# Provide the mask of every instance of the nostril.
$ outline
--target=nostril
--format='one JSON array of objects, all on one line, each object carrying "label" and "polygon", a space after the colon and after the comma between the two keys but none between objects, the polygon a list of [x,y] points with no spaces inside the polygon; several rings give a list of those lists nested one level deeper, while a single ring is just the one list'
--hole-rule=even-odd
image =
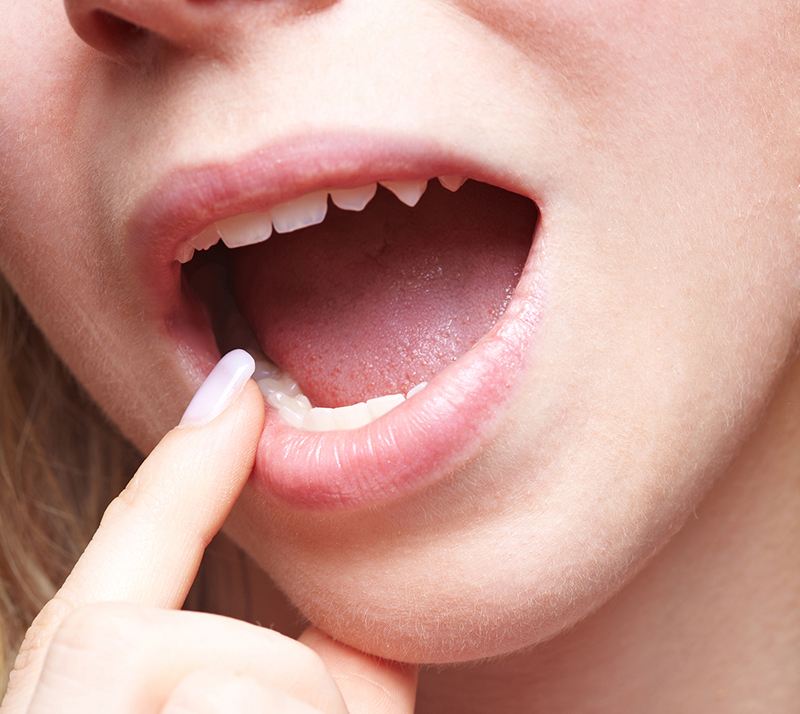
[{"label": "nostril", "polygon": [[145,46],[150,40],[152,36],[149,30],[103,9],[88,9],[81,12],[68,13],[73,28],[80,38],[90,46],[114,60],[126,64],[137,64],[142,58]]},{"label": "nostril", "polygon": [[64,0],[65,10],[72,27],[81,39],[96,50],[119,62],[137,65],[154,59],[160,48],[169,48],[187,52],[201,52],[205,55],[224,56],[238,39],[251,27],[256,16],[269,16],[275,22],[290,21],[325,9],[339,0],[289,0],[259,3],[248,0]]},{"label": "nostril", "polygon": [[96,31],[104,38],[112,52],[117,58],[130,61],[139,53],[137,51],[148,38],[149,32],[144,28],[103,10],[96,10],[93,19],[96,26]]},{"label": "nostril", "polygon": [[124,43],[140,41],[147,32],[144,28],[123,19],[103,10],[98,10],[94,12],[94,20],[98,27],[99,31],[103,32],[113,39]]}]

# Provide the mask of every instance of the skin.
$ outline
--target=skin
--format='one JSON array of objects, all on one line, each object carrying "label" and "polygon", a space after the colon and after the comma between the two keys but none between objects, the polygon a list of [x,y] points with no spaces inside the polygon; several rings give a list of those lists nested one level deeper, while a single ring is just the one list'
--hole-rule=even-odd
[{"label": "skin", "polygon": [[[297,129],[414,130],[416,137],[467,150],[470,158],[516,179],[519,191],[535,199],[542,215],[526,277],[545,286],[540,325],[520,390],[479,453],[441,483],[373,510],[323,516],[286,509],[245,488],[225,528],[316,625],[350,645],[389,658],[442,663],[517,653],[502,662],[425,679],[419,710],[492,708],[578,710],[583,696],[613,711],[672,711],[686,701],[702,711],[772,696],[770,711],[787,711],[798,690],[797,529],[789,515],[797,509],[797,340],[800,327],[800,245],[798,225],[800,30],[796,2],[471,1],[439,0],[211,4],[212,22],[203,24],[182,3],[142,4],[135,19],[157,40],[137,49],[110,43],[81,22],[86,7],[133,13],[123,1],[65,3],[88,47],[73,32],[59,3],[5,1],[2,69],[0,266],[56,349],[102,407],[146,453],[172,428],[207,368],[174,351],[148,314],[145,290],[132,271],[120,236],[134,204],[174,169],[238,157]],[[686,643],[707,629],[708,651],[684,653]],[[101,52],[149,67],[159,71],[126,70]],[[756,664],[725,658],[743,644]],[[780,686],[764,689],[764,672],[780,672]],[[766,641],[757,634],[771,627],[789,634]],[[747,615],[762,626],[743,629]]]}]

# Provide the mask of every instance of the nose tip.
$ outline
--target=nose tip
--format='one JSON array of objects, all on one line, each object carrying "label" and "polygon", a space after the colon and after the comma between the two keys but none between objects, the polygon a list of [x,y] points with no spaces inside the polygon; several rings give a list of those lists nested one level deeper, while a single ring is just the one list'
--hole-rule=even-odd
[{"label": "nose tip", "polygon": [[245,28],[254,11],[281,9],[280,15],[308,14],[334,4],[336,0],[247,0],[64,0],[67,17],[78,36],[90,46],[116,61],[126,64],[136,64],[144,62],[159,42],[190,52],[205,51],[214,54],[235,38],[237,30]]}]

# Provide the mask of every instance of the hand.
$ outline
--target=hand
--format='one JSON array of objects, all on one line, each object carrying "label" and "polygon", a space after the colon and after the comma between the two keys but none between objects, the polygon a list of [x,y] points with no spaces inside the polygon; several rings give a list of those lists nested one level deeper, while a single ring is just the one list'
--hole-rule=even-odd
[{"label": "hand", "polygon": [[209,714],[260,712],[355,714],[403,714],[412,712],[415,693],[414,670],[378,660],[336,643],[317,631],[306,632],[303,644],[275,632],[222,616],[180,611],[206,547],[221,526],[251,472],[264,417],[263,398],[252,380],[252,360],[238,350],[222,359],[187,410],[181,425],[166,435],[121,494],[107,509],[100,527],[68,579],[31,625],[16,661],[0,714],[88,714],[113,713]]}]

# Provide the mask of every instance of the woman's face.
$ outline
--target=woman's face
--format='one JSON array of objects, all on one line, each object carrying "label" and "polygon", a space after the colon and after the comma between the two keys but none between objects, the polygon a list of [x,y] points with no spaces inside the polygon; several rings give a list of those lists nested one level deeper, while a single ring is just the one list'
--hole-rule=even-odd
[{"label": "woman's face", "polygon": [[[316,403],[335,407],[430,382],[422,392],[377,421],[355,430],[314,432],[289,427],[271,405],[254,475],[226,527],[311,618],[350,644],[394,658],[445,661],[492,655],[534,643],[569,626],[617,591],[678,528],[756,420],[782,370],[793,359],[800,315],[800,242],[798,232],[800,26],[796,1],[732,0],[281,0],[273,2],[74,0],[4,1],[0,45],[0,267],[65,362],[114,421],[145,452],[171,427],[217,358],[227,297],[199,288],[214,272],[199,254],[182,268],[187,243],[224,218],[269,210],[277,227],[285,203],[316,192],[434,179],[418,206],[408,210],[382,188],[363,214],[330,208],[321,226],[274,236],[256,248],[214,249],[230,274],[241,311],[267,353],[293,374]],[[474,179],[453,195],[434,180],[441,175]]]}]

